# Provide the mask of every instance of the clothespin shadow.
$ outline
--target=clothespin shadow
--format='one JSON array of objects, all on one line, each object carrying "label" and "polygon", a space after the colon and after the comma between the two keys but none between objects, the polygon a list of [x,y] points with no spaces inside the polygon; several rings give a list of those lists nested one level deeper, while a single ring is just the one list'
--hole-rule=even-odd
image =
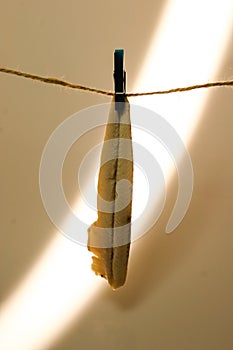
[{"label": "clothespin shadow", "polygon": [[114,94],[115,102],[115,110],[117,110],[119,114],[123,113],[124,107],[124,103],[126,99],[125,93],[126,91],[126,73],[123,66],[124,64],[124,50],[122,49],[116,49],[114,53],[114,70],[115,96]]}]

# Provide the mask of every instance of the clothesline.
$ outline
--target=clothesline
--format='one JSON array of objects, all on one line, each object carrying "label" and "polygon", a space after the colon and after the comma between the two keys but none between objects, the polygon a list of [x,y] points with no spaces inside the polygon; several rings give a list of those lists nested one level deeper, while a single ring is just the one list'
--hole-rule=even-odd
[{"label": "clothesline", "polygon": [[[80,90],[98,94],[109,96],[114,96],[114,92],[95,88],[90,87],[72,83],[52,77],[45,77],[24,72],[12,69],[5,67],[0,67],[0,72],[4,73],[18,76],[49,84],[58,85],[72,89]],[[172,93],[189,91],[204,88],[219,87],[228,86],[233,87],[233,80],[225,80],[223,81],[219,81],[193,85],[184,87],[178,87],[170,89],[153,91],[149,92],[130,93],[126,93],[126,97],[130,97],[145,96],[163,94],[168,94]]]}]

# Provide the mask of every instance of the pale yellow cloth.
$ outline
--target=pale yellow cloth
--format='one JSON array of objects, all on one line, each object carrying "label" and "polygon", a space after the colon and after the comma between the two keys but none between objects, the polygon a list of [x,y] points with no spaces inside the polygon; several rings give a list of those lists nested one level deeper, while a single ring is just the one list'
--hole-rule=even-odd
[{"label": "pale yellow cloth", "polygon": [[132,196],[133,170],[133,159],[129,102],[126,99],[124,103],[121,103],[121,110],[117,109],[113,99],[109,114],[101,157],[101,162],[98,183],[98,199],[97,203],[98,215],[97,221],[92,224],[88,231],[88,249],[94,253],[92,268],[95,273],[107,279],[112,288],[115,289],[125,284],[130,244],[131,218]]}]

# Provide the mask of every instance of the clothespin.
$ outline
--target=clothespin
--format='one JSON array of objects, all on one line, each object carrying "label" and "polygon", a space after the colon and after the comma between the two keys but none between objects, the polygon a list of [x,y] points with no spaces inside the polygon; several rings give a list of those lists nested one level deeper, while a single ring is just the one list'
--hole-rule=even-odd
[{"label": "clothespin", "polygon": [[125,72],[123,67],[124,59],[124,50],[122,49],[116,49],[114,53],[114,72],[115,92],[115,102],[124,102],[125,98],[126,82],[126,72]]}]

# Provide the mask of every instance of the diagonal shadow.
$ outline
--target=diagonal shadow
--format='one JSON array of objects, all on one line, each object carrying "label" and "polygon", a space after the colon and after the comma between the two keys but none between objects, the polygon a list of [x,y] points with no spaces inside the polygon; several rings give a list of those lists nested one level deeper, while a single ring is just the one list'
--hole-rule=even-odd
[{"label": "diagonal shadow", "polygon": [[[193,197],[188,212],[179,227],[170,235],[163,234],[175,200],[177,189],[177,184],[174,176],[170,184],[165,209],[159,221],[148,234],[134,244],[134,249],[130,259],[128,278],[126,286],[115,293],[107,287],[93,300],[80,321],[74,322],[67,334],[54,345],[49,350],[74,349],[81,344],[83,349],[89,349],[95,339],[103,348],[116,349],[118,343],[117,322],[123,322],[124,314],[140,307],[149,298],[154,299],[162,286],[185,262],[206,233],[207,227],[206,222],[211,219],[216,210],[216,202],[211,199],[219,194],[228,198],[233,192],[232,182],[233,172],[231,151],[233,147],[232,131],[233,127],[232,108],[232,89],[212,89],[209,94],[205,107],[202,112],[201,121],[191,142],[189,149],[193,165],[195,179]],[[218,76],[224,75],[228,68],[232,64],[231,49],[232,35],[230,46],[223,63],[219,71]],[[102,337],[104,333],[103,328],[116,333],[115,343],[106,345]],[[116,313],[112,315],[113,321],[109,317],[107,311],[110,304]],[[223,191],[222,185],[226,181],[229,185],[229,192]],[[133,336],[131,323],[129,327],[129,343]],[[231,217],[231,208],[227,208],[230,219]],[[203,276],[209,273],[202,269]],[[118,313],[119,309],[122,313],[120,318]],[[219,164],[221,164],[221,171],[219,171]]]},{"label": "diagonal shadow", "polygon": [[[1,239],[0,253],[2,262],[0,266],[1,280],[1,287],[0,296],[2,302],[18,287],[22,279],[31,269],[47,245],[54,237],[54,229],[42,205],[38,185],[38,170],[43,147],[49,135],[68,113],[72,113],[83,106],[89,106],[100,102],[100,98],[85,94],[78,96],[72,92],[67,92],[69,99],[64,101],[56,88],[48,89],[44,86],[27,83],[20,80],[12,80],[8,77],[1,77],[4,85],[2,98],[11,101],[13,92],[12,84],[14,84],[16,96],[18,90],[23,89],[24,94],[7,110],[2,111],[3,125],[0,136],[6,136],[6,143],[12,144],[12,149],[8,153],[2,175],[7,179],[3,194],[6,200],[2,205],[4,234]],[[67,74],[71,74],[72,80],[112,89],[112,52],[117,47],[124,47],[127,54],[128,77],[136,76],[141,64],[150,39],[154,31],[154,22],[157,22],[164,5],[163,1],[149,1],[150,12],[145,6],[138,12],[137,2],[119,0],[118,2],[92,2],[91,9],[89,2],[82,2],[81,8],[79,1],[71,4],[72,8],[67,9],[70,14],[70,23],[64,26],[68,32],[62,30],[60,39],[53,43],[54,52],[50,51],[51,42],[44,36],[43,48],[52,54],[46,61],[46,67],[49,67],[49,58],[51,67],[67,62]],[[88,143],[83,142],[79,146],[76,162],[79,165],[86,151]],[[43,17],[40,30],[42,37],[47,24],[42,7],[38,9],[38,15]],[[75,182],[69,181],[66,189],[73,197],[76,192],[76,177]],[[54,7],[52,3],[46,5],[47,16],[53,17]],[[64,49],[54,62],[54,53],[60,50],[61,41]],[[54,116],[55,120],[41,118],[42,114]],[[27,9],[29,18],[34,9],[29,4]],[[57,4],[56,13],[62,12],[61,4]],[[27,106],[27,117],[22,105]],[[12,194],[7,193],[10,187]],[[99,139],[101,132],[95,137]],[[10,12],[10,6],[5,10]],[[130,80],[127,86],[130,90]],[[42,57],[38,57],[40,64]],[[102,72],[111,72],[106,75]]]}]

